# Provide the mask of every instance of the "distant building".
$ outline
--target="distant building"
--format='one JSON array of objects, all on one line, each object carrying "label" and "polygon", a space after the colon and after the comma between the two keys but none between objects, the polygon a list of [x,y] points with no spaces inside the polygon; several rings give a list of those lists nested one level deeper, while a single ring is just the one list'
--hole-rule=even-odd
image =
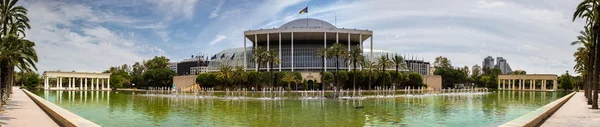
[{"label": "distant building", "polygon": [[[476,64],[477,65],[475,65],[470,69],[475,70],[479,70],[479,74],[482,74],[482,70],[481,66],[480,66]],[[473,74],[473,73],[472,72],[472,74]]]},{"label": "distant building", "polygon": [[[185,59],[176,63],[176,65],[171,65],[170,63],[170,68],[172,69],[175,69],[178,75],[195,75],[201,73],[206,72],[206,69],[210,61],[209,61],[203,56],[199,56],[193,57],[189,59]],[[171,66],[175,66],[172,68],[171,67]]]},{"label": "distant building", "polygon": [[169,62],[168,68],[169,66],[170,70],[175,71],[177,74],[177,62]]},{"label": "distant building", "polygon": [[491,69],[495,67],[494,58],[490,56],[489,56],[487,57],[486,57],[482,63],[483,68],[486,68]]},{"label": "distant building", "polygon": [[512,70],[506,60],[507,59],[505,59],[502,57],[497,57],[497,61],[496,65],[498,69],[499,68],[501,70],[502,74],[507,74],[511,72],[512,72]]},{"label": "distant building", "polygon": [[423,75],[430,75],[430,63],[422,60],[405,60],[407,68],[409,72],[414,72]]},{"label": "distant building", "polygon": [[494,58],[492,56],[488,56],[483,60],[482,65],[483,66],[482,70],[488,68],[486,69],[491,69],[496,68],[500,69],[502,74],[507,74],[511,72],[512,72],[512,70],[509,65],[507,61],[507,60],[502,57],[497,57],[496,62],[494,62]]}]

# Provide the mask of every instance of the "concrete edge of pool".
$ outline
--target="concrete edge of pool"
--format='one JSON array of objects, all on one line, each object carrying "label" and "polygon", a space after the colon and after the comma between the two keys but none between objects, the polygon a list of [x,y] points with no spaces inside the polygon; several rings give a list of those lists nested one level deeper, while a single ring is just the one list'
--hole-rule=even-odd
[{"label": "concrete edge of pool", "polygon": [[576,92],[573,92],[569,94],[546,105],[526,114],[519,117],[515,119],[501,125],[499,126],[502,127],[533,127],[538,125],[553,114],[555,112],[571,98]]},{"label": "concrete edge of pool", "polygon": [[71,112],[40,97],[32,93],[27,90],[23,89],[24,92],[43,110],[52,118],[58,122],[61,126],[70,127],[100,127],[99,125],[90,121]]}]

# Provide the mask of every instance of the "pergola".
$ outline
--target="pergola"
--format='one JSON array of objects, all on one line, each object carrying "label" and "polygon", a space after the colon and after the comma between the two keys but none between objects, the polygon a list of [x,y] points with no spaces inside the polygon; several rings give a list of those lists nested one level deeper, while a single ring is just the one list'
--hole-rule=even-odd
[{"label": "pergola", "polygon": [[[547,81],[551,81],[552,83],[552,90],[555,91],[557,90],[558,84],[557,82],[558,76],[554,74],[528,74],[524,75],[498,75],[498,89],[507,90],[539,90],[546,91],[547,85],[548,85]],[[536,89],[538,88],[538,83],[540,87],[540,89]],[[537,82],[540,81],[539,83]]]},{"label": "pergola", "polygon": [[[45,71],[43,75],[44,79],[44,89],[47,90],[110,90],[110,77],[111,73],[107,73],[85,72],[72,72],[50,71]],[[50,84],[50,78],[56,78],[57,80],[56,84]],[[68,79],[68,85],[63,85],[63,79]],[[92,82],[88,85],[88,79]],[[79,80],[79,84],[76,83],[77,80]]]}]

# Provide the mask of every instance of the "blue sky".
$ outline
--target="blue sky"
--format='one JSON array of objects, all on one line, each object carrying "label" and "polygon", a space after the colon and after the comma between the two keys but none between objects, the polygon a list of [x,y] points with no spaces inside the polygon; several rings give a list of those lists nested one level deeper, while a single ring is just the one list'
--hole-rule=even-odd
[{"label": "blue sky", "polygon": [[433,62],[435,56],[447,56],[455,66],[467,66],[480,65],[485,56],[502,56],[509,62],[513,70],[525,70],[529,73],[563,73],[567,70],[571,72],[574,64],[572,54],[577,48],[568,44],[575,40],[583,25],[581,20],[571,21],[571,16],[578,0],[452,0],[370,0],[360,1],[348,0],[338,1],[294,0],[268,1],[250,0],[139,0],[130,1],[108,0],[97,1],[93,0],[71,1],[25,0],[18,3],[28,8],[32,29],[27,32],[27,38],[35,42],[40,57],[39,72],[50,70],[102,71],[112,66],[129,64],[163,54],[176,62],[199,53],[212,54],[227,48],[243,46],[243,31],[251,29],[270,28],[278,27],[287,22],[308,16],[297,14],[303,8],[309,6],[308,17],[324,20],[341,27],[373,30],[375,49],[394,51],[404,54],[416,55],[420,59]]}]

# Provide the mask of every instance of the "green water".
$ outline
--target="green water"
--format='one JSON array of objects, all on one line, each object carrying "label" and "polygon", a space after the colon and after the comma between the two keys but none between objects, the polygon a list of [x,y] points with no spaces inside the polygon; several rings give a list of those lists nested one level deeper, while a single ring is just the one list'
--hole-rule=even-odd
[{"label": "green water", "polygon": [[[287,99],[281,100],[254,100],[244,99],[240,100],[184,98],[168,97],[145,96],[146,92],[112,91],[89,91],[85,92],[67,91],[35,91],[37,95],[102,126],[245,126],[306,126],[310,127],[321,126],[452,126],[460,127],[469,126],[497,126],[525,114],[566,95],[566,92],[536,92],[506,91],[492,92],[488,94],[432,95],[407,96],[392,98],[372,98],[361,100],[342,100],[338,99],[316,100]],[[356,109],[355,106],[364,106],[364,109]],[[285,96],[300,96],[287,94]]]}]

